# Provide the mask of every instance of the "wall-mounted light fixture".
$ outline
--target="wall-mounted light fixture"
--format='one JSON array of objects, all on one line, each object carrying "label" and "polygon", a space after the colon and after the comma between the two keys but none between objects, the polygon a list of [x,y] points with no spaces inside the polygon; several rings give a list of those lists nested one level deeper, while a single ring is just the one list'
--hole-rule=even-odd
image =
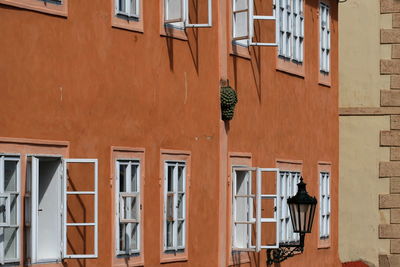
[{"label": "wall-mounted light fixture", "polygon": [[290,197],[287,201],[289,207],[291,219],[293,227],[293,231],[300,234],[300,240],[298,243],[294,244],[281,245],[279,249],[267,249],[267,264],[271,265],[274,263],[280,263],[288,258],[298,254],[302,253],[304,249],[304,239],[306,233],[311,233],[317,202],[316,198],[309,196],[306,190],[306,185],[303,181],[302,176],[298,185],[298,191],[296,195],[292,197]]}]

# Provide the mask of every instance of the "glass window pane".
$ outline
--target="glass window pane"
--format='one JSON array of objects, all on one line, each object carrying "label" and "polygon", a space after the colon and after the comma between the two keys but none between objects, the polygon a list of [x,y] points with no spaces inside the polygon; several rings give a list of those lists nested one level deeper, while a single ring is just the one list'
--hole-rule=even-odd
[{"label": "glass window pane", "polygon": [[4,249],[5,259],[13,259],[17,258],[17,234],[18,228],[3,228],[4,238]]},{"label": "glass window pane", "polygon": [[184,217],[184,204],[185,198],[184,194],[178,194],[178,219],[183,219]]},{"label": "glass window pane", "polygon": [[166,235],[167,239],[166,246],[168,247],[172,247],[173,245],[173,222],[167,222],[167,227],[166,231],[167,229]]},{"label": "glass window pane", "polygon": [[125,164],[120,164],[119,167],[119,181],[120,185],[119,186],[120,192],[126,192],[126,180],[125,182],[126,177],[127,167],[129,165]]},{"label": "glass window pane", "polygon": [[246,37],[248,34],[248,12],[240,12],[234,14],[234,29],[235,29],[234,33],[234,37]]},{"label": "glass window pane", "polygon": [[132,164],[131,167],[131,192],[138,192],[138,165]]},{"label": "glass window pane", "polygon": [[177,19],[181,19],[182,17],[182,1],[180,0],[165,0],[166,2],[166,19],[171,20]]},{"label": "glass window pane", "polygon": [[122,251],[126,251],[126,224],[119,224],[119,250]]},{"label": "glass window pane", "polygon": [[183,236],[184,230],[184,221],[179,221],[178,226],[178,230],[177,228],[178,233],[178,237],[177,244],[179,246],[183,246],[184,242],[183,241],[184,234]]},{"label": "glass window pane", "polygon": [[173,221],[174,219],[174,215],[173,194],[171,194],[167,196],[167,221]]},{"label": "glass window pane", "polygon": [[17,205],[18,195],[12,194],[10,196],[10,224],[13,225],[17,225]]},{"label": "glass window pane", "polygon": [[173,178],[174,166],[170,166],[169,164],[168,168],[167,179],[168,184],[167,185],[167,191],[169,192],[173,192]]},{"label": "glass window pane", "polygon": [[130,4],[131,2],[130,7],[130,15],[137,15],[138,13],[138,11],[136,7],[136,1],[138,0],[129,0],[131,1]]},{"label": "glass window pane", "polygon": [[139,249],[138,238],[138,234],[139,224],[137,223],[132,223],[131,226],[131,240],[130,249],[133,250],[137,250]]},{"label": "glass window pane", "polygon": [[184,166],[179,166],[178,169],[178,191],[182,192],[186,191],[184,189]]},{"label": "glass window pane", "polygon": [[4,179],[4,190],[7,191],[17,191],[17,166],[18,162],[16,161],[10,161],[6,160],[4,163],[4,172],[5,170]]},{"label": "glass window pane", "polygon": [[127,0],[118,0],[119,7],[119,11],[120,11],[124,13],[126,12],[126,3],[125,1]]},{"label": "glass window pane", "polygon": [[4,224],[5,222],[6,224],[7,217],[6,219],[7,211],[7,197],[1,196],[0,197],[0,223]]},{"label": "glass window pane", "polygon": [[131,203],[130,204],[129,213],[129,219],[138,219],[138,198],[136,197],[132,197],[127,198],[129,199],[127,204]]}]

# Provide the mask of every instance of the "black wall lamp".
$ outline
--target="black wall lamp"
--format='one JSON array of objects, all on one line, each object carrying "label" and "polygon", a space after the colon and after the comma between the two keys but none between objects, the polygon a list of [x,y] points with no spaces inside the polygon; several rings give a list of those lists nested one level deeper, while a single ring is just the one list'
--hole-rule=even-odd
[{"label": "black wall lamp", "polygon": [[298,191],[296,195],[288,199],[287,203],[289,207],[291,220],[292,221],[293,231],[300,234],[300,238],[299,243],[293,244],[286,244],[282,245],[277,249],[267,249],[267,264],[271,265],[274,263],[280,263],[288,258],[301,253],[304,251],[304,241],[306,233],[311,233],[317,202],[316,198],[309,196],[306,190],[306,185],[303,181],[302,176],[298,185]]}]

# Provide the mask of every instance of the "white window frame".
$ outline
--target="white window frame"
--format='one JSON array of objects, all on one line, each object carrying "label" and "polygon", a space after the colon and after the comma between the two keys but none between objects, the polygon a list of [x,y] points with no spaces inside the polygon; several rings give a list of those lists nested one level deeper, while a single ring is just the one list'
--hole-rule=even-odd
[{"label": "white window frame", "polygon": [[[38,198],[39,158],[42,157],[60,159],[61,173],[60,177],[61,179],[60,184],[61,188],[60,197],[60,209],[61,223],[57,237],[60,242],[60,253],[58,258],[49,260],[52,261],[60,261],[61,259],[72,258],[79,259],[98,258],[98,163],[97,159],[66,159],[56,155],[28,155],[28,161],[31,161],[30,176],[30,180],[27,179],[27,193],[25,199],[26,203],[25,226],[30,228],[29,242],[28,247],[28,255],[31,264],[45,262],[49,261],[43,261],[37,258],[37,253],[39,248],[38,239],[38,230],[37,226],[38,222]],[[94,235],[93,239],[94,245],[94,254],[67,254],[67,230],[68,226],[73,226],[94,227]],[[94,186],[93,191],[67,191],[67,169],[69,163],[93,164],[94,168],[93,176],[94,182]],[[93,222],[83,222],[71,223],[67,222],[67,213],[68,207],[67,196],[69,195],[92,195],[94,199]]]},{"label": "white window frame", "polygon": [[281,245],[295,243],[299,241],[300,237],[298,233],[293,233],[293,227],[290,215],[289,207],[287,203],[287,198],[294,196],[297,192],[297,185],[300,181],[301,172],[297,171],[291,171],[281,170],[279,179],[280,189],[280,195],[279,199],[280,205],[280,215],[279,219],[280,229],[279,239]]},{"label": "white window frame", "polygon": [[[207,28],[212,27],[212,0],[207,0],[207,17],[207,22],[205,23],[191,23],[190,20],[189,13],[190,9],[190,5],[189,4],[190,0],[164,0],[164,24],[171,27],[184,29],[185,28]],[[168,5],[169,1],[181,1],[181,13],[179,18],[169,18],[168,15],[169,6]]]},{"label": "white window frame", "polygon": [[275,8],[276,12],[276,27],[278,51],[278,56],[287,60],[289,60],[299,64],[304,61],[304,0],[275,0],[276,2]]},{"label": "white window frame", "polygon": [[[63,258],[72,258],[79,259],[98,258],[98,159],[81,159],[75,158],[77,159],[63,159],[63,173],[64,189],[63,187],[64,195],[63,206],[64,210],[63,217]],[[94,227],[94,247],[93,245],[94,250],[92,254],[67,254],[67,232],[68,226],[75,226]],[[93,195],[94,199],[94,222],[88,222],[68,223],[66,214],[68,209],[67,196],[70,195]],[[94,186],[93,191],[67,191],[67,171],[69,163],[92,164],[94,165],[94,171],[93,175],[94,181]]]},{"label": "white window frame", "polygon": [[[4,248],[4,238],[0,244],[0,264],[13,263],[20,261],[20,237],[21,203],[20,182],[21,176],[21,172],[20,168],[21,166],[20,159],[19,155],[0,155],[0,197],[6,198],[5,211],[6,209],[6,222],[0,225],[0,232],[3,232],[4,228],[16,228],[16,235],[15,239],[16,245],[16,258],[5,259]],[[16,162],[16,191],[6,191],[4,187],[5,175],[5,162],[8,161]],[[11,195],[16,196],[15,211],[16,215],[16,223],[11,225],[11,214],[10,216],[11,208]]]},{"label": "white window frame", "polygon": [[319,235],[320,239],[329,239],[330,235],[330,225],[331,207],[331,203],[330,188],[330,173],[326,171],[321,171],[320,174],[320,189],[320,197],[319,202],[320,210],[319,215],[320,213],[319,220]]},{"label": "white window frame", "polygon": [[[254,24],[255,20],[270,20],[276,22],[276,15],[275,8],[272,9],[273,15],[255,15],[254,8],[254,0],[247,0],[247,8],[243,9],[236,9],[235,0],[232,0],[232,36],[233,44],[237,45],[246,46],[262,46],[273,47],[277,46],[276,35],[275,36],[275,42],[254,42],[255,33],[254,32]],[[243,35],[241,36],[237,35],[236,29],[235,16],[238,13],[246,13],[248,19],[247,24],[248,28],[247,31],[247,35]]]},{"label": "white window frame", "polygon": [[325,3],[320,1],[319,19],[320,48],[320,72],[324,74],[329,74],[330,70],[330,51],[331,43],[330,45],[331,40],[330,35],[330,10],[329,6]]},{"label": "white window frame", "polygon": [[[275,168],[265,168],[241,166],[233,166],[232,169],[232,242],[232,251],[253,251],[258,252],[264,249],[279,248],[279,240],[280,226],[277,219],[280,217],[280,203],[278,199],[278,192],[280,192],[279,175],[279,169]],[[263,179],[262,175],[265,171],[266,173],[270,172],[275,173],[276,194],[262,194],[263,183]],[[263,223],[274,223],[276,231],[275,240],[275,244],[262,244],[262,237],[262,225]],[[243,248],[236,246],[236,224],[243,224],[248,225],[247,230],[247,247]],[[248,172],[247,177],[248,177],[247,184],[247,193],[244,195],[236,195],[237,183],[237,177],[236,172],[238,171]],[[237,221],[236,218],[237,213],[236,200],[238,198],[248,198],[246,214],[247,212],[247,220],[243,221]],[[262,218],[262,199],[273,199],[275,206],[275,210],[272,218]],[[256,192],[253,194],[251,186],[252,186],[252,172],[256,172]],[[252,245],[252,226],[255,225],[255,245]],[[254,203],[256,204],[255,217],[253,209]]]},{"label": "white window frame", "polygon": [[[187,182],[187,165],[186,161],[176,160],[166,160],[164,163],[164,214],[163,218],[164,232],[163,239],[164,237],[163,248],[164,252],[183,252],[186,248],[186,232],[187,218],[186,214],[187,192],[186,184]],[[172,234],[172,246],[167,246],[167,220],[168,210],[167,203],[168,194],[173,195],[172,216],[173,225]],[[173,172],[172,183],[173,187],[172,191],[168,191],[168,167],[174,167]],[[182,174],[182,187],[183,191],[178,191],[178,167],[183,167]],[[182,218],[178,218],[179,206],[174,204],[178,202],[178,197],[179,193],[183,195],[182,200]],[[181,221],[182,225],[182,244],[178,246],[178,225]]]},{"label": "white window frame", "polygon": [[[115,14],[117,15],[121,15],[126,17],[129,18],[139,19],[140,17],[140,10],[141,0],[114,0],[115,2]],[[120,1],[123,1],[125,4],[125,11],[121,10],[120,3]],[[131,10],[132,2],[134,2],[136,13],[131,13]]]},{"label": "white window frame", "polygon": [[[116,219],[115,217],[116,225],[116,255],[132,255],[141,253],[141,233],[142,221],[141,212],[142,208],[141,197],[141,165],[139,159],[122,159],[118,158],[120,159],[116,159],[116,164],[115,177],[116,181],[115,186],[115,199]],[[133,224],[137,224],[136,230],[137,240],[137,249],[130,249],[131,245],[130,237],[126,240],[125,244],[126,250],[124,251],[119,249],[120,239],[120,224],[126,224],[126,228],[125,232],[129,233]],[[137,219],[127,219],[124,215],[126,211],[124,207],[124,203],[123,198],[136,198],[137,204]],[[124,192],[120,192],[120,165],[126,165],[126,171],[124,179],[125,179],[124,183],[125,187]],[[136,184],[137,191],[133,193],[130,189],[132,185],[131,179],[132,175],[132,167],[133,165],[137,167],[136,170],[136,175],[137,179]]]}]

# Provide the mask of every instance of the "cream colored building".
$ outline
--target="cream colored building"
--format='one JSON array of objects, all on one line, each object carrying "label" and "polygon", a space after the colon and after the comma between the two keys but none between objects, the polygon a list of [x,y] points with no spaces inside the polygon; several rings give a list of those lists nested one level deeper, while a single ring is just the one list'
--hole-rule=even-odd
[{"label": "cream colored building", "polygon": [[400,176],[400,22],[400,0],[348,0],[339,5],[340,87],[340,102],[339,106],[340,120],[340,164],[339,253],[342,262],[363,261],[371,266],[400,266],[400,178],[395,176]]}]

